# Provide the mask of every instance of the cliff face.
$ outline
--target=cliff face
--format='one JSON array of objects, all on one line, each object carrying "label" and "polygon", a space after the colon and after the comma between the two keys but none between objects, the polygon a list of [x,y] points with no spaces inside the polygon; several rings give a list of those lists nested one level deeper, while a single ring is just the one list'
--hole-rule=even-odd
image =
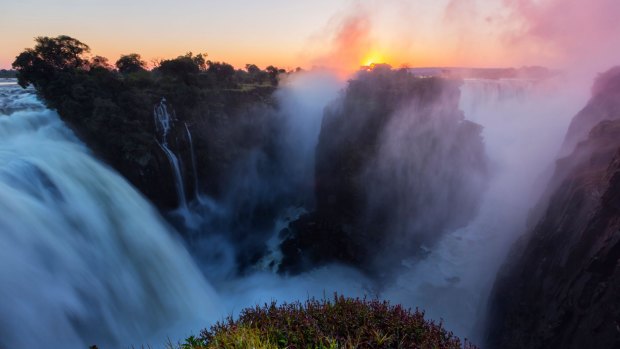
[{"label": "cliff face", "polygon": [[218,198],[224,192],[237,161],[258,147],[267,152],[270,145],[270,135],[277,121],[275,116],[273,94],[275,87],[263,86],[245,90],[221,86],[212,86],[202,81],[208,78],[204,72],[197,76],[198,82],[188,85],[179,80],[158,77],[156,73],[143,72],[142,75],[124,77],[112,71],[91,69],[90,71],[54,71],[54,78],[37,87],[37,91],[49,107],[57,111],[61,117],[95,153],[124,176],[154,204],[162,210],[174,209],[182,205],[175,189],[175,172],[161,145],[161,133],[154,121],[154,109],[165,97],[171,117],[167,139],[169,148],[178,158],[183,187],[190,201],[200,183],[195,177],[208,179],[209,184],[197,189]]},{"label": "cliff face", "polygon": [[376,69],[371,72],[364,72],[351,81],[341,98],[326,109],[316,150],[315,179],[316,210],[291,224],[282,247],[284,259],[280,270],[295,273],[324,263],[341,262],[359,267],[372,273],[383,273],[386,267],[398,265],[400,260],[425,244],[430,244],[445,231],[465,224],[475,215],[486,177],[486,156],[480,134],[481,126],[465,120],[458,106],[460,94],[459,81],[435,78],[425,79],[417,78],[403,70]]},{"label": "cliff face", "polygon": [[542,205],[546,205],[541,218],[535,227],[517,242],[497,278],[490,300],[487,348],[614,348],[620,345],[620,70],[612,69],[597,79],[590,102],[573,120],[567,135],[564,149],[569,155],[559,160]]}]

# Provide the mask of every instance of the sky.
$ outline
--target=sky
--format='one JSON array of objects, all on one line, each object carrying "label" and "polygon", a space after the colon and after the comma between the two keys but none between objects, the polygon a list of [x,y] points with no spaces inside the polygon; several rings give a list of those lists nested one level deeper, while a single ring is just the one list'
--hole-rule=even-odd
[{"label": "sky", "polygon": [[209,54],[208,59],[228,62],[240,68],[251,62],[262,67],[270,65],[291,69],[296,67],[329,66],[344,69],[372,63],[389,63],[395,66],[457,66],[498,67],[532,65],[544,65],[559,68],[586,63],[600,70],[620,60],[620,20],[620,1],[614,0],[280,0],[166,0],[0,0],[0,68],[9,68],[16,55],[25,48],[33,46],[33,37],[40,36],[70,35],[89,45],[93,54],[105,56],[113,62],[122,54],[137,52],[148,62],[158,59],[175,57],[189,52]]}]

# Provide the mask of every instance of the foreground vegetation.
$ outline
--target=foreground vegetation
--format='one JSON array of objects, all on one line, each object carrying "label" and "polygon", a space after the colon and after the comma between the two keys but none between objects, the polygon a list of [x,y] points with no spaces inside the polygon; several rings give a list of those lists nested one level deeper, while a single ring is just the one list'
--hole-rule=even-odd
[{"label": "foreground vegetation", "polygon": [[310,299],[304,303],[294,303],[277,305],[275,302],[243,310],[237,320],[230,318],[205,330],[197,337],[190,337],[176,348],[183,349],[199,349],[216,348],[229,349],[253,348],[257,349],[268,348],[461,348],[475,349],[466,339],[463,343],[459,338],[443,328],[442,324],[425,320],[423,311],[406,309],[399,305],[392,305],[386,301],[347,298],[336,295],[332,301]]}]

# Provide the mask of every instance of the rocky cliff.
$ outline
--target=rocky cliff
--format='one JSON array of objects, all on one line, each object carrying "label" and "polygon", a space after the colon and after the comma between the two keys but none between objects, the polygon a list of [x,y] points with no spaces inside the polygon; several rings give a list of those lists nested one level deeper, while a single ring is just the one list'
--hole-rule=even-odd
[{"label": "rocky cliff", "polygon": [[350,82],[342,97],[326,108],[316,152],[315,177],[316,210],[292,223],[286,232],[282,247],[284,258],[280,270],[293,273],[325,263],[340,262],[358,267],[375,274],[384,274],[386,266],[395,267],[405,255],[409,256],[425,244],[430,245],[445,231],[464,225],[475,215],[487,175],[487,160],[480,133],[482,127],[464,119],[463,114],[458,107],[460,81],[436,78],[418,78],[404,70],[393,70],[379,66],[370,72],[363,72]]},{"label": "rocky cliff", "polygon": [[620,83],[620,69],[615,68],[600,76],[592,89],[592,98],[584,109],[575,116],[569,128],[563,149],[565,156],[557,161],[555,172],[540,205],[543,209],[537,224],[516,243],[498,276],[490,300],[486,348],[620,348]]},{"label": "rocky cliff", "polygon": [[[239,161],[258,148],[269,157],[273,147],[273,130],[277,124],[273,94],[277,87],[277,75],[282,72],[274,67],[269,67],[269,72],[254,67],[249,71],[237,70],[224,63],[205,61],[202,55],[194,56],[190,53],[170,60],[164,60],[151,71],[147,71],[137,55],[133,55],[133,69],[126,69],[118,61],[116,69],[103,57],[88,57],[89,47],[78,40],[67,36],[38,37],[34,48],[23,51],[13,62],[21,87],[33,86],[47,107],[56,111],[90,149],[124,176],[159,208],[165,211],[186,205],[180,192],[185,190],[190,201],[197,185],[201,191],[219,199],[226,190],[233,169]],[[154,115],[162,100],[166,101],[165,115]],[[208,179],[208,184],[202,184],[195,177]],[[269,76],[271,81],[264,83]]]}]

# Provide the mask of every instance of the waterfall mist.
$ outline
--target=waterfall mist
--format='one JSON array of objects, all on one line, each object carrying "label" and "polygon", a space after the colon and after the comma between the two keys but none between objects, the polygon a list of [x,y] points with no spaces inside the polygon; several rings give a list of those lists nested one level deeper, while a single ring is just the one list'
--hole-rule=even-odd
[{"label": "waterfall mist", "polygon": [[423,261],[408,264],[409,270],[400,276],[395,286],[386,292],[386,297],[424,308],[431,318],[442,318],[457,333],[479,342],[485,315],[487,297],[498,270],[505,258],[509,248],[516,238],[527,231],[528,216],[545,189],[571,117],[578,111],[586,99],[586,95],[561,78],[539,82],[521,80],[465,80],[462,89],[460,104],[466,119],[482,124],[485,147],[490,158],[492,175],[478,214],[468,225],[444,236]]},{"label": "waterfall mist", "polygon": [[380,135],[378,151],[364,172],[363,180],[368,184],[366,219],[370,225],[374,219],[382,221],[383,233],[389,236],[388,248],[393,253],[400,248],[409,249],[409,256],[417,244],[431,244],[444,233],[465,225],[478,211],[480,197],[485,190],[488,171],[483,145],[478,135],[481,130],[480,126],[464,119],[463,114],[457,111],[458,96],[441,96],[428,106],[415,100],[409,101],[395,112]]},{"label": "waterfall mist", "polygon": [[[284,82],[278,93],[280,122],[285,131],[279,144],[285,164],[277,173],[286,173],[285,178],[266,180],[260,176],[261,163],[254,160],[241,163],[235,178],[245,189],[234,194],[267,193],[283,189],[270,187],[276,183],[307,199],[288,201],[296,204],[282,208],[269,232],[243,238],[260,241],[264,248],[262,257],[242,273],[238,273],[235,258],[241,243],[228,239],[225,231],[213,231],[207,224],[191,249],[219,294],[227,308],[234,313],[243,307],[272,300],[285,301],[328,295],[335,291],[354,296],[379,296],[408,306],[424,308],[431,319],[443,319],[446,325],[458,335],[478,340],[485,312],[486,299],[496,273],[511,243],[527,229],[528,216],[546,184],[570,119],[586,100],[587,90],[563,76],[545,80],[511,79],[465,79],[460,87],[460,97],[439,99],[425,110],[413,100],[396,109],[390,122],[381,135],[378,155],[360,178],[368,184],[369,212],[385,204],[387,194],[396,212],[389,212],[390,243],[403,249],[402,261],[394,263],[390,250],[384,245],[385,269],[393,277],[377,280],[352,268],[331,264],[294,276],[274,274],[282,255],[279,244],[282,238],[281,230],[315,205],[311,191],[318,138],[325,107],[338,108],[342,80],[323,71],[304,73]],[[489,159],[488,168],[477,167],[475,160],[469,168],[460,166],[455,152],[466,154],[470,151],[462,141],[462,132],[478,130],[476,124],[480,125],[484,151]],[[201,200],[210,213],[201,212],[201,217],[206,220],[218,215],[229,217],[235,213],[227,206],[203,196]],[[455,225],[437,230],[432,221],[452,219],[456,214]],[[445,110],[450,103],[458,103],[459,115],[447,116]],[[461,118],[456,129],[442,121],[442,117]],[[423,241],[422,248],[407,248],[406,240]],[[414,218],[417,212],[424,212],[419,220]],[[212,251],[205,259],[204,251]],[[425,188],[421,197],[420,184]]]},{"label": "waterfall mist", "polygon": [[[97,162],[51,111],[45,109],[31,94],[11,92],[2,98],[7,115],[0,123],[3,128],[1,190],[0,204],[8,214],[1,217],[0,225],[5,230],[2,259],[11,268],[0,268],[0,281],[13,286],[0,290],[12,302],[0,305],[3,313],[12,315],[2,318],[2,345],[31,345],[45,341],[67,347],[145,342],[168,336],[177,340],[245,307],[275,300],[281,302],[328,296],[335,292],[350,296],[380,297],[425,310],[429,318],[442,320],[455,334],[476,340],[491,282],[510,245],[526,228],[528,214],[546,182],[547,171],[556,156],[570,118],[584,102],[586,93],[559,77],[545,81],[464,79],[459,95],[439,98],[423,107],[414,99],[395,107],[378,139],[377,152],[359,178],[367,188],[365,200],[368,217],[387,217],[386,246],[376,246],[387,278],[379,278],[352,267],[331,263],[294,275],[276,274],[282,259],[281,243],[289,223],[316,207],[315,194],[316,153],[326,109],[339,109],[346,83],[336,74],[321,70],[290,75],[277,90],[278,107],[268,111],[277,124],[272,154],[261,148],[253,149],[234,166],[225,195],[217,199],[204,193],[210,178],[197,178],[192,139],[204,132],[199,126],[177,123],[190,143],[192,177],[197,195],[183,193],[189,201],[171,216],[184,218],[177,225],[185,237],[187,250],[149,204],[117,175]],[[480,133],[488,165],[478,167],[474,149],[462,141],[468,132]],[[170,121],[170,111],[158,104],[153,115]],[[27,336],[24,325],[51,329]],[[437,229],[435,220],[455,222]],[[380,213],[384,207],[395,207],[395,211]],[[31,314],[33,303],[42,314]],[[400,253],[389,254],[398,245]],[[253,215],[261,220],[245,220]],[[166,137],[159,142],[165,149]]]}]

